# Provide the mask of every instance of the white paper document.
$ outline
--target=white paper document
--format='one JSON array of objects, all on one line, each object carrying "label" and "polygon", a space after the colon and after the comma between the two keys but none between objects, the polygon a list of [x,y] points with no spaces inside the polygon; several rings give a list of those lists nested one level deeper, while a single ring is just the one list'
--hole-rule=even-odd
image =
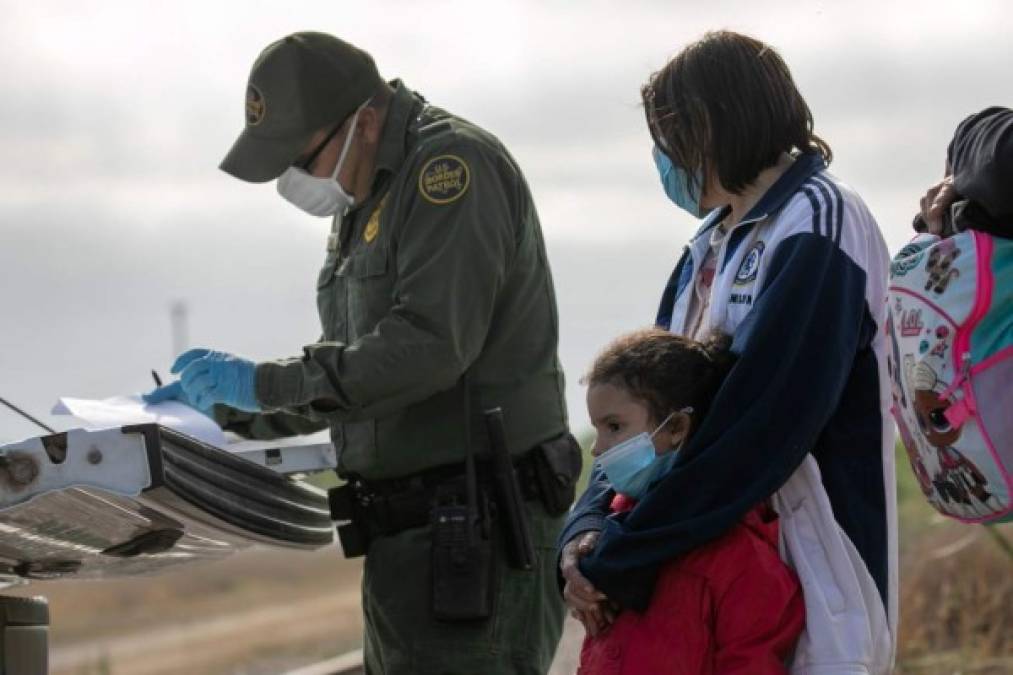
[{"label": "white paper document", "polygon": [[52,410],[53,415],[65,414],[74,416],[91,429],[99,429],[133,424],[154,423],[176,430],[218,447],[224,447],[228,444],[225,434],[213,420],[187,405],[174,401],[169,401],[148,405],[138,396],[118,396],[101,400],[61,397]]},{"label": "white paper document", "polygon": [[52,410],[53,415],[72,415],[90,429],[101,429],[133,424],[154,423],[179,431],[207,443],[234,453],[246,453],[271,449],[304,446],[328,446],[330,442],[329,434],[326,430],[306,436],[296,436],[268,441],[246,440],[232,433],[226,433],[209,417],[186,405],[176,401],[168,401],[156,404],[146,404],[139,395],[129,396],[120,396],[99,400],[61,397]]}]

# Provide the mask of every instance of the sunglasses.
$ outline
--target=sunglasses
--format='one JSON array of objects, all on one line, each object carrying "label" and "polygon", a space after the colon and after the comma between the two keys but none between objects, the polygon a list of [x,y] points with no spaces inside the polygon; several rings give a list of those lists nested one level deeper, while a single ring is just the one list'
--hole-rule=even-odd
[{"label": "sunglasses", "polygon": [[293,162],[293,166],[297,167],[308,173],[310,172],[310,168],[322,151],[344,125],[344,121],[337,124],[316,147],[308,156],[303,159],[298,158]]}]

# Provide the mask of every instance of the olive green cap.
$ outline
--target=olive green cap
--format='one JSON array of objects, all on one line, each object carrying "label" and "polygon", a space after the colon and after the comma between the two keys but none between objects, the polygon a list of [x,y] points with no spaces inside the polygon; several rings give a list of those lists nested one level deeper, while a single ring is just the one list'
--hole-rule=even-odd
[{"label": "olive green cap", "polygon": [[220,165],[222,170],[242,180],[253,182],[265,182],[277,178],[292,164],[317,130],[343,121],[374,94],[383,84],[372,57],[367,53],[331,35],[315,32],[300,32],[284,37],[265,48],[253,65],[248,82],[245,105],[245,127]]}]

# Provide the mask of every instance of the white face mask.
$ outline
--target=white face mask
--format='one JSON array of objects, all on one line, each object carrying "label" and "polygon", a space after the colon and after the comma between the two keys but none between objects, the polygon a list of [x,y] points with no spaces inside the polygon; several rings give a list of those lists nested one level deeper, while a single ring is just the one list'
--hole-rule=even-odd
[{"label": "white face mask", "polygon": [[337,177],[343,166],[355,132],[356,120],[365,103],[353,114],[350,129],[331,177],[315,177],[299,167],[291,166],[277,180],[277,189],[280,195],[295,206],[312,215],[320,217],[329,217],[338,214],[342,215],[354,205],[354,196],[348,193],[339,182]]}]

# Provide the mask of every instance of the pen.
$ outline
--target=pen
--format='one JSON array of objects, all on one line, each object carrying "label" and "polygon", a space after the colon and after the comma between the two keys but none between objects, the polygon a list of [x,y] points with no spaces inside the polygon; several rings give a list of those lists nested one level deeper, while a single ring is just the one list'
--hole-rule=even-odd
[{"label": "pen", "polygon": [[156,386],[161,387],[162,385],[162,381],[160,377],[157,372],[153,369],[152,368],[151,373],[151,374],[153,378],[156,385]]}]

